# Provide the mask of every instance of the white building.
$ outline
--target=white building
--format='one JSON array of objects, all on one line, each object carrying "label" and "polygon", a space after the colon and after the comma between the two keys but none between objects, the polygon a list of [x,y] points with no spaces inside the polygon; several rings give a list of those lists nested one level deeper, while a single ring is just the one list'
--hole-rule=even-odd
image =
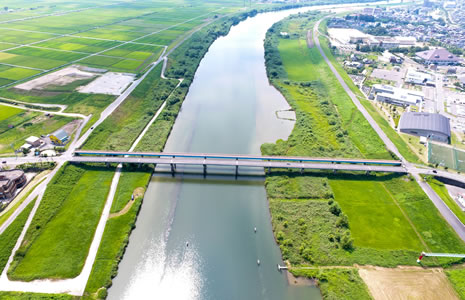
[{"label": "white building", "polygon": [[393,87],[393,86],[378,84],[373,85],[373,89],[376,94],[376,101],[384,102],[400,106],[418,105],[423,101],[424,95],[422,92]]},{"label": "white building", "polygon": [[419,72],[413,69],[409,68],[405,78],[405,82],[408,83],[420,85],[426,85],[435,86],[435,79],[433,75],[425,72]]}]

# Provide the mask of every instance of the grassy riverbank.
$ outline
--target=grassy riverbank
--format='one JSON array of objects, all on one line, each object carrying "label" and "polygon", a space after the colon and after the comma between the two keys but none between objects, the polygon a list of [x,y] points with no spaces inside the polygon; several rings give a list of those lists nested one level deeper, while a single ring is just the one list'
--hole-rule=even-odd
[{"label": "grassy riverbank", "polygon": [[[402,156],[410,162],[421,163],[421,161],[416,154],[412,151],[407,143],[376,110],[372,103],[365,97],[353,82],[339,63],[334,57],[328,45],[329,43],[327,38],[321,35],[320,34],[319,39],[322,48],[325,54],[331,62],[350,89],[354,93],[371,116],[381,128],[383,131],[394,144]],[[327,20],[321,22],[319,29],[324,34],[327,30],[326,24]]]},{"label": "grassy riverbank", "polygon": [[[367,175],[346,173],[336,174],[322,172],[282,173],[275,171],[266,176],[266,189],[270,204],[273,230],[284,259],[294,266],[293,273],[318,279],[325,299],[339,299],[343,294],[345,299],[357,299],[370,298],[367,288],[355,271],[301,270],[300,266],[352,265],[356,264],[392,267],[399,265],[416,265],[416,258],[421,251],[428,250],[435,252],[465,252],[465,245],[443,218],[415,181],[408,176],[388,174]],[[262,146],[263,154],[392,158],[377,135],[353,104],[315,47],[308,47],[306,40],[307,30],[312,30],[317,17],[313,12],[288,18],[274,25],[267,34],[265,45],[267,71],[271,82],[281,91],[296,112],[297,119],[295,127],[288,140]],[[427,265],[445,265],[462,262],[456,259],[431,259],[423,262]],[[279,32],[288,32],[289,36],[282,36]]]},{"label": "grassy riverbank", "polygon": [[86,165],[76,165],[66,164],[57,174],[49,185],[27,232],[23,243],[16,253],[8,273],[9,279],[28,281],[41,278],[73,278],[79,274],[83,266],[108,193],[113,173],[108,169],[96,166]]}]

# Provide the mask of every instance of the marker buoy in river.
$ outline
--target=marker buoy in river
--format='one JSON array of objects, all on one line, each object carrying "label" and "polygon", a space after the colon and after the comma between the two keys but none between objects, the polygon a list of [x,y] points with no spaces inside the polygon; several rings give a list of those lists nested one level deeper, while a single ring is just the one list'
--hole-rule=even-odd
[{"label": "marker buoy in river", "polygon": [[186,247],[190,246],[189,245],[188,241],[187,243],[186,241]]},{"label": "marker buoy in river", "polygon": [[254,228],[254,232],[256,233],[257,232],[257,228],[255,226]]},{"label": "marker buoy in river", "polygon": [[260,265],[260,260],[257,260],[257,265]]}]

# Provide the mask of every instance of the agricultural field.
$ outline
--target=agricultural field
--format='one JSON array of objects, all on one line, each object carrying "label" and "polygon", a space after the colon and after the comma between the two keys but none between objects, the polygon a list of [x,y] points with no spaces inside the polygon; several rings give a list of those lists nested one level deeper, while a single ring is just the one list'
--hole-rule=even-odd
[{"label": "agricultural field", "polygon": [[25,143],[25,139],[31,136],[38,136],[49,134],[60,128],[74,119],[56,115],[52,116],[46,116],[42,113],[19,109],[3,105],[0,104],[0,154],[11,153]]},{"label": "agricultural field", "polygon": [[[231,11],[223,8],[224,4],[216,3],[191,6],[184,6],[181,10],[171,3],[107,3],[107,5],[91,5],[74,9],[69,9],[67,13],[56,15],[47,15],[46,11],[56,11],[51,7],[45,9],[42,17],[20,20],[22,18],[7,20],[0,27],[0,87],[8,87],[17,83],[65,66],[76,63],[119,72],[139,73],[150,63],[157,60],[164,48],[194,29],[209,22],[214,17]],[[7,16],[0,15],[0,21]]]}]

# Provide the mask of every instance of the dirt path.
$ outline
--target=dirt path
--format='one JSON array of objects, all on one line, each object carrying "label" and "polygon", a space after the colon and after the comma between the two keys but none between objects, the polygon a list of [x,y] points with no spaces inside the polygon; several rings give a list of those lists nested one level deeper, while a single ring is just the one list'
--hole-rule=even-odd
[{"label": "dirt path", "polygon": [[309,49],[313,48],[314,47],[314,43],[312,34],[312,30],[308,30],[307,32],[307,36],[306,41],[307,39],[307,45]]},{"label": "dirt path", "polygon": [[430,300],[434,300],[438,299],[445,300],[459,300],[458,296],[448,280],[442,269],[437,268],[425,269],[418,267],[400,267],[394,268],[368,267],[359,267],[359,273],[361,277],[367,285],[370,292],[375,300],[413,299]]}]

